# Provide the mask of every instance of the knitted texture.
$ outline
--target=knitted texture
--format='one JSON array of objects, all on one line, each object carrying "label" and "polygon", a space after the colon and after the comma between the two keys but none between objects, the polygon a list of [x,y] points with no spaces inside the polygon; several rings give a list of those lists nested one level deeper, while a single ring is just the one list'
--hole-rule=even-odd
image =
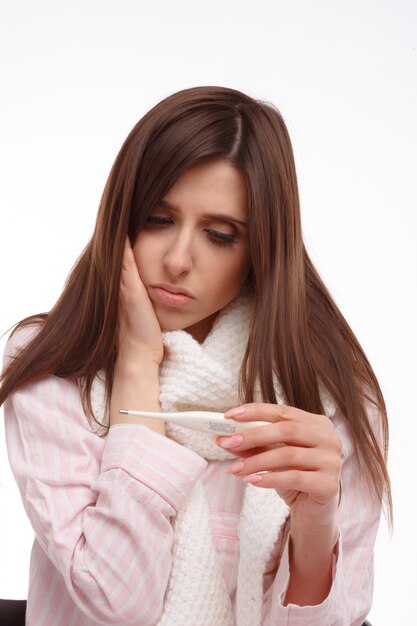
[{"label": "knitted texture", "polygon": [[[220,312],[203,344],[199,344],[190,334],[183,330],[167,331],[162,332],[164,347],[164,358],[160,370],[160,403],[163,411],[212,410],[223,412],[239,404],[238,387],[239,372],[248,339],[250,320],[250,297],[241,295]],[[167,423],[166,432],[169,437],[190,448],[205,458],[213,460],[231,459],[237,456],[218,447],[212,440],[212,435]]]},{"label": "knitted texture", "polygon": [[[260,626],[262,622],[263,588],[263,574],[275,543],[289,513],[289,508],[275,490],[260,488],[250,484],[246,484],[238,528],[240,552],[237,577],[236,616],[234,614],[212,536],[209,511],[203,484],[198,480],[172,522],[174,532],[171,572],[167,587],[159,626]],[[239,404],[238,387],[241,363],[247,345],[252,307],[250,295],[243,291],[220,312],[204,342],[200,344],[185,330],[163,331],[164,359],[159,369],[161,411],[211,410],[223,412]],[[234,459],[236,455],[222,449],[214,443],[212,434],[200,432],[166,422],[166,435],[180,444],[186,446],[207,460]],[[97,377],[92,391],[93,408],[103,411],[104,386],[102,378]],[[326,391],[322,390],[322,398],[328,411],[334,413],[335,409]],[[279,392],[279,384],[276,380],[277,402],[282,403]]]},{"label": "knitted texture", "polygon": [[[237,582],[236,616],[234,616],[212,537],[208,508],[201,480],[197,482],[173,523],[175,528],[173,565],[166,595],[160,626],[186,625],[205,626],[256,626],[261,624],[263,596],[263,570],[290,509],[274,490],[262,490],[252,485],[246,486],[238,529],[240,552]],[[238,387],[241,363],[247,345],[251,315],[251,301],[248,294],[243,292],[220,312],[204,342],[200,344],[188,333],[182,330],[162,332],[165,352],[160,374],[160,398],[162,411],[198,410],[214,410],[223,412],[239,404]],[[237,456],[213,443],[213,435],[166,423],[166,435],[208,459],[232,459]]]}]

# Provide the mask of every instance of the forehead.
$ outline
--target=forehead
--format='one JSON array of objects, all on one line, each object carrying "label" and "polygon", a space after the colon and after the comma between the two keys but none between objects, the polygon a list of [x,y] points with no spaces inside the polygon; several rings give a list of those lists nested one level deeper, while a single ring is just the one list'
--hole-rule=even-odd
[{"label": "forehead", "polygon": [[178,210],[211,211],[231,213],[246,215],[247,209],[247,193],[245,176],[241,170],[224,159],[218,159],[196,164],[183,172],[161,200],[166,203],[166,208],[172,208]]}]

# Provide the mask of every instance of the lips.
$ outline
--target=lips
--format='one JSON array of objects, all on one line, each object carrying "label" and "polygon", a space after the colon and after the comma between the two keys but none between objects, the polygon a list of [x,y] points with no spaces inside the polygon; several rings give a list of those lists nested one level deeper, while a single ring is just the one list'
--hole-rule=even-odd
[{"label": "lips", "polygon": [[149,288],[149,294],[152,300],[156,299],[156,301],[163,305],[170,307],[185,307],[193,301],[193,297],[184,292],[186,290],[179,290],[178,287],[176,292],[171,291],[164,287],[155,285]]},{"label": "lips", "polygon": [[188,298],[193,298],[193,297],[191,293],[185,289],[169,285],[170,284],[155,284],[157,285],[152,285],[152,287],[157,288],[164,289],[164,290],[174,294],[184,295],[190,297]]}]

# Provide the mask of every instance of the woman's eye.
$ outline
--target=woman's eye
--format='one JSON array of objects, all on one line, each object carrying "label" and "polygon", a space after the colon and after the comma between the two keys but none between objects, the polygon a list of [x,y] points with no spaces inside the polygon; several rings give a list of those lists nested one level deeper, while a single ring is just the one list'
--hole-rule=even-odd
[{"label": "woman's eye", "polygon": [[[221,246],[225,246],[230,245],[236,243],[236,238],[234,235],[230,235],[211,229],[207,229],[206,231],[208,235],[209,241],[215,245]],[[165,226],[169,225],[173,223],[172,219],[168,217],[153,215],[155,216],[149,216],[146,221],[146,226],[149,228],[161,228]]]},{"label": "woman's eye", "polygon": [[146,225],[156,226],[156,227],[165,225],[170,223],[173,221],[169,218],[168,218],[160,216],[149,216],[146,221]]},{"label": "woman's eye", "polygon": [[209,229],[207,231],[209,235],[212,242],[216,245],[223,246],[232,244],[236,242],[236,237],[232,235],[228,235],[214,230]]}]

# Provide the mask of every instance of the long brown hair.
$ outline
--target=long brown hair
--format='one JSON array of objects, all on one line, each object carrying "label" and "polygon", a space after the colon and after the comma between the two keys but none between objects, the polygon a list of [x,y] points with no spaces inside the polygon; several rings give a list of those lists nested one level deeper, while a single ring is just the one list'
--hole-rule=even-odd
[{"label": "long brown hair", "polygon": [[[249,249],[251,260],[250,284],[254,295],[254,312],[247,350],[242,365],[240,391],[243,402],[253,402],[255,381],[259,380],[263,401],[276,404],[274,374],[278,380],[287,404],[314,413],[324,413],[319,391],[320,383],[328,390],[346,419],[359,467],[363,468],[374,496],[387,505],[389,524],[392,525],[392,498],[386,463],[388,451],[388,424],[385,402],[374,372],[358,341],[324,285],[305,248],[302,236],[297,179],[291,142],[281,114],[273,104],[255,99],[235,89],[215,86],[183,89],[158,103],[136,124],[121,147],[109,175],[101,200],[93,236],[71,271],[62,294],[50,312],[22,320],[16,328],[38,321],[41,329],[3,372],[0,393],[0,405],[16,389],[52,374],[82,381],[83,401],[87,415],[93,415],[90,392],[93,379],[99,370],[105,371],[107,399],[111,393],[116,350],[121,264],[126,234],[133,243],[152,210],[186,168],[206,158],[222,158],[241,169],[247,181]],[[369,419],[364,401],[372,402],[378,412],[384,440],[381,450]]]}]

